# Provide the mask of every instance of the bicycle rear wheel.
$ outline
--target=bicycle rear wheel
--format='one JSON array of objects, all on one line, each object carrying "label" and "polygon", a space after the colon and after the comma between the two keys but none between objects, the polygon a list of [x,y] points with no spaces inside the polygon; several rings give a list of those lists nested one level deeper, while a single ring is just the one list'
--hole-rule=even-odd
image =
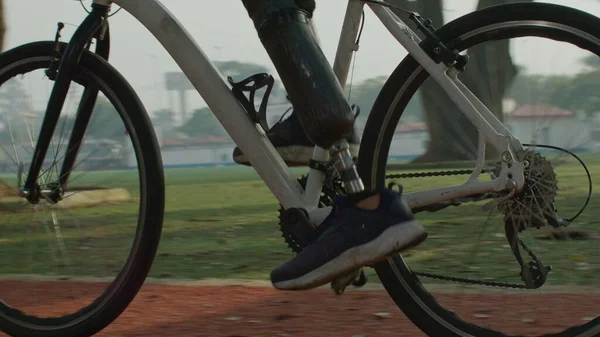
[{"label": "bicycle rear wheel", "polygon": [[33,204],[17,195],[28,171],[42,117],[53,82],[45,71],[59,60],[67,44],[60,44],[57,52],[56,44],[50,41],[30,43],[0,54],[0,109],[3,118],[0,133],[0,191],[0,330],[12,336],[89,336],[103,329],[121,314],[137,294],[149,272],[159,243],[164,212],[164,181],[162,163],[154,130],[138,97],[123,77],[105,61],[93,53],[85,52],[77,69],[38,181],[40,190],[57,183],[76,115],[78,100],[88,88],[97,88],[100,92],[67,184],[62,186],[64,197],[56,203],[45,197]]},{"label": "bicycle rear wheel", "polygon": [[[576,256],[586,262],[586,269],[572,261],[557,263],[546,284],[538,290],[555,289],[545,297],[525,290],[499,295],[486,289],[466,287],[467,294],[456,294],[456,288],[464,284],[448,286],[440,280],[430,281],[422,271],[436,266],[450,276],[483,278],[491,276],[497,281],[501,272],[519,277],[514,258],[505,265],[499,261],[500,257],[512,258],[502,229],[486,230],[486,216],[474,216],[477,207],[461,205],[445,209],[447,216],[443,219],[436,213],[417,213],[418,217],[429,231],[431,237],[413,253],[396,256],[375,266],[376,272],[389,294],[409,319],[430,336],[535,336],[545,334],[549,336],[596,336],[600,331],[600,318],[596,317],[598,304],[596,292],[590,294],[589,289],[596,284],[593,271],[599,267],[591,259],[600,255],[589,251],[599,244],[588,241],[546,242],[534,237],[540,252],[557,257]],[[534,48],[537,39],[561,44],[557,50],[557,61],[582,52],[591,61],[600,61],[600,21],[597,17],[566,7],[537,3],[521,3],[492,7],[471,13],[440,28],[435,34],[452,49],[469,52],[475,46],[488,53],[494,53],[496,44],[508,41],[514,47],[521,41],[522,48]],[[401,130],[422,126],[409,125],[399,128],[398,124],[410,104],[419,102],[418,92],[433,82],[421,66],[409,55],[396,69],[385,84],[373,107],[362,137],[358,168],[366,185],[381,187],[402,174],[390,174],[389,167],[394,154],[393,141],[406,142],[418,137],[419,133],[403,134]],[[522,118],[531,118],[531,126],[549,126],[548,122],[568,115],[555,108],[539,124],[535,118],[544,117],[530,105],[558,104],[556,98],[573,96],[574,90],[550,92],[546,97],[520,104],[531,113],[508,115],[514,132],[521,132],[518,128],[527,125]],[[447,172],[430,172],[427,184],[414,184],[408,179],[402,181],[405,192],[465,183],[465,176],[450,182],[445,176]],[[496,71],[490,63],[488,68],[479,68],[476,56],[467,66],[467,71],[459,76],[483,102],[490,102],[488,83],[469,83],[468,69],[486,74]],[[564,89],[569,89],[572,83],[580,83],[594,102],[594,86],[592,82],[599,70],[584,68],[578,71],[573,70]],[[446,97],[428,97],[427,102],[446,112],[447,127],[458,121],[458,115],[452,115],[453,103]],[[572,225],[590,232],[593,238],[599,231],[595,217],[589,212]],[[578,191],[555,198],[571,208],[569,202],[583,200],[587,189],[585,184]],[[561,182],[567,185],[577,179],[569,167],[553,167]],[[483,248],[464,247],[469,239],[484,239]],[[536,141],[544,143],[534,131],[525,130],[528,138],[522,142]],[[560,297],[569,303],[569,308],[550,308]],[[579,139],[580,134],[564,130],[557,135]],[[470,145],[476,153],[477,144],[465,142],[456,146],[466,150]],[[464,264],[456,260],[464,255],[473,260]],[[544,54],[532,53],[538,63],[542,63]],[[582,292],[569,292],[575,286],[581,286]],[[500,304],[509,302],[515,304],[505,309]],[[576,171],[582,174],[583,184],[587,182],[584,171]],[[561,174],[567,170],[567,178],[560,180]],[[589,205],[588,210],[596,209],[597,203]],[[576,273],[584,273],[578,279],[572,276]],[[534,88],[520,87],[523,92]],[[524,233],[532,233],[533,229],[527,229]],[[577,78],[590,80],[576,82]],[[450,169],[441,165],[441,170]],[[417,176],[428,175],[421,172]]]}]

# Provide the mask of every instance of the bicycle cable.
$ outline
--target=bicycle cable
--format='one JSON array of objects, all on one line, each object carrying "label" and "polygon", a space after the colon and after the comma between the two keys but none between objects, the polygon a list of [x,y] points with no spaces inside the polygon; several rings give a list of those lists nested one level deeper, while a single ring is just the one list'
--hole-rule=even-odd
[{"label": "bicycle cable", "polygon": [[[80,4],[85,11],[89,14],[91,13],[85,6],[83,3],[83,0],[77,0],[81,3]],[[117,14],[122,8],[123,7],[119,7],[114,13],[108,15],[108,17],[111,17]]]},{"label": "bicycle cable", "polygon": [[583,167],[587,175],[589,187],[588,188],[588,194],[585,202],[582,207],[576,215],[571,218],[565,219],[564,220],[570,223],[578,217],[584,211],[592,197],[592,181],[590,172],[585,164],[577,155],[570,151],[562,148],[550,145],[536,144],[523,144],[523,146],[530,147],[536,147],[547,148],[556,150],[564,152],[570,155],[576,159]]},{"label": "bicycle cable", "polygon": [[365,12],[363,7],[362,11],[361,20],[359,31],[355,43],[356,47],[355,51],[352,56],[352,68],[350,81],[349,86],[349,91],[347,99],[349,103],[351,97],[352,91],[353,77],[354,77],[356,61],[356,53],[358,50],[359,45],[365,22]]}]

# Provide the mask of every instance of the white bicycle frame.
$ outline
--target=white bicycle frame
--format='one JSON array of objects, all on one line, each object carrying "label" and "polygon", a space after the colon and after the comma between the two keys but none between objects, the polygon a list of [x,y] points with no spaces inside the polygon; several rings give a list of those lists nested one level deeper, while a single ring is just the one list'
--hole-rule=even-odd
[{"label": "white bicycle frame", "polygon": [[[253,122],[233,94],[230,87],[213,63],[170,11],[158,0],[92,0],[101,5],[117,4],[136,18],[152,33],[168,52],[186,75],[217,118],[248,159],[256,171],[284,208],[301,208],[307,210],[312,224],[318,226],[329,212],[331,208],[317,208],[324,177],[323,171],[310,169],[305,191],[268,139],[261,127]],[[418,44],[421,40],[409,27],[386,6],[358,0],[349,0],[333,68],[342,86],[346,84],[353,53],[359,49],[356,43],[363,8],[366,3],[394,37],[448,94],[460,109],[479,130],[478,160],[472,175],[464,184],[404,194],[410,208],[424,206],[476,194],[509,189],[519,189],[524,185],[523,165],[515,159],[513,153],[522,149],[520,142],[513,137],[510,132],[457,78],[456,70],[442,63],[436,64]],[[503,168],[498,178],[484,182],[478,181],[479,172],[483,166],[486,142],[503,154]],[[314,160],[329,160],[329,150],[316,147],[313,156]]]}]

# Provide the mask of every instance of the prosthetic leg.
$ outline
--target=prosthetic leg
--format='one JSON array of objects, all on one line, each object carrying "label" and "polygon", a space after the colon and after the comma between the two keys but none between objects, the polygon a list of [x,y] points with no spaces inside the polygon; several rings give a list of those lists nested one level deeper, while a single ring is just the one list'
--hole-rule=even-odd
[{"label": "prosthetic leg", "polygon": [[352,109],[343,95],[343,91],[331,67],[319,46],[315,33],[310,23],[315,6],[315,0],[242,0],[253,22],[262,43],[273,62],[292,103],[301,124],[310,140],[318,146],[330,150],[336,169],[340,175],[349,194],[361,193],[364,188],[349,150],[349,146],[346,139],[353,131],[354,118]]}]

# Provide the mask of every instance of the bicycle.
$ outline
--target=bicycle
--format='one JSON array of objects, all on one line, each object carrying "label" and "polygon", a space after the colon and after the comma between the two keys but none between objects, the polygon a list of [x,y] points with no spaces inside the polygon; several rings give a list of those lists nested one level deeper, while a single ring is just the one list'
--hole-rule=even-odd
[{"label": "bicycle", "polygon": [[[35,42],[17,47],[0,55],[0,84],[18,75],[39,69],[54,82],[42,125],[31,162],[20,166],[18,176],[19,198],[28,205],[59,204],[70,190],[68,183],[99,93],[105,94],[122,121],[139,166],[139,212],[132,249],[118,274],[100,296],[80,310],[52,318],[40,318],[0,301],[0,329],[12,336],[87,336],[102,330],[120,315],[134,298],[145,281],[157,251],[164,216],[165,188],[161,158],[152,125],[144,108],[132,87],[108,62],[110,39],[108,20],[111,4],[116,4],[139,20],[162,44],[188,77],[232,138],[239,145],[269,189],[281,204],[281,221],[286,239],[295,251],[302,249],[306,239],[331,210],[331,197],[348,189],[361,190],[360,182],[341,171],[356,169],[342,155],[335,170],[327,149],[315,148],[308,175],[297,181],[265,136],[264,108],[257,110],[244,93],[250,92],[252,98],[258,89],[272,87],[273,79],[267,74],[258,74],[240,82],[226,82],[213,64],[176,19],[158,0],[146,0],[143,5],[134,0],[93,0],[92,10],[67,44],[59,41],[61,24],[54,41]],[[537,36],[570,43],[600,56],[600,19],[587,13],[563,6],[540,3],[516,3],[485,8],[465,15],[435,30],[431,22],[413,12],[409,18],[426,37],[423,41],[408,25],[392,12],[390,4],[375,0],[349,0],[333,68],[342,86],[346,85],[353,55],[357,50],[364,17],[364,6],[368,6],[409,54],[390,76],[375,102],[364,131],[357,166],[366,186],[384,186],[386,177],[384,170],[394,130],[409,100],[428,77],[432,78],[479,130],[478,158],[473,170],[425,174],[420,176],[463,174],[471,175],[464,184],[404,194],[413,211],[435,211],[463,203],[492,199],[487,208],[502,207],[525,191],[530,191],[532,166],[536,163],[553,172],[549,162],[529,151],[510,131],[457,77],[468,64],[468,57],[462,51],[485,41],[528,36]],[[499,332],[466,322],[440,304],[422,285],[403,257],[399,255],[373,266],[388,293],[409,319],[430,336],[497,336]],[[64,162],[55,179],[49,179],[52,169],[42,170],[72,81],[84,87],[67,148],[60,152],[60,141],[49,164],[56,165],[58,158]],[[523,245],[534,261],[526,264],[518,251],[520,243],[507,225],[507,236],[512,237],[511,247],[520,264],[523,283],[515,288],[537,289],[545,282],[549,270]],[[556,189],[549,188],[550,197],[535,199],[542,218],[533,223],[518,223],[518,230],[546,225],[556,227],[568,225],[568,221],[559,217],[552,206]],[[486,144],[490,144],[502,157],[490,181],[478,181],[484,171]],[[600,317],[588,322],[552,336],[591,336],[600,332]],[[340,293],[352,283],[361,286],[365,281],[363,272],[350,275],[335,286]],[[506,213],[505,222],[514,221],[514,213]],[[95,52],[90,51],[93,40],[97,42]],[[53,216],[54,229],[60,228]],[[58,245],[65,250],[62,238]]]}]

